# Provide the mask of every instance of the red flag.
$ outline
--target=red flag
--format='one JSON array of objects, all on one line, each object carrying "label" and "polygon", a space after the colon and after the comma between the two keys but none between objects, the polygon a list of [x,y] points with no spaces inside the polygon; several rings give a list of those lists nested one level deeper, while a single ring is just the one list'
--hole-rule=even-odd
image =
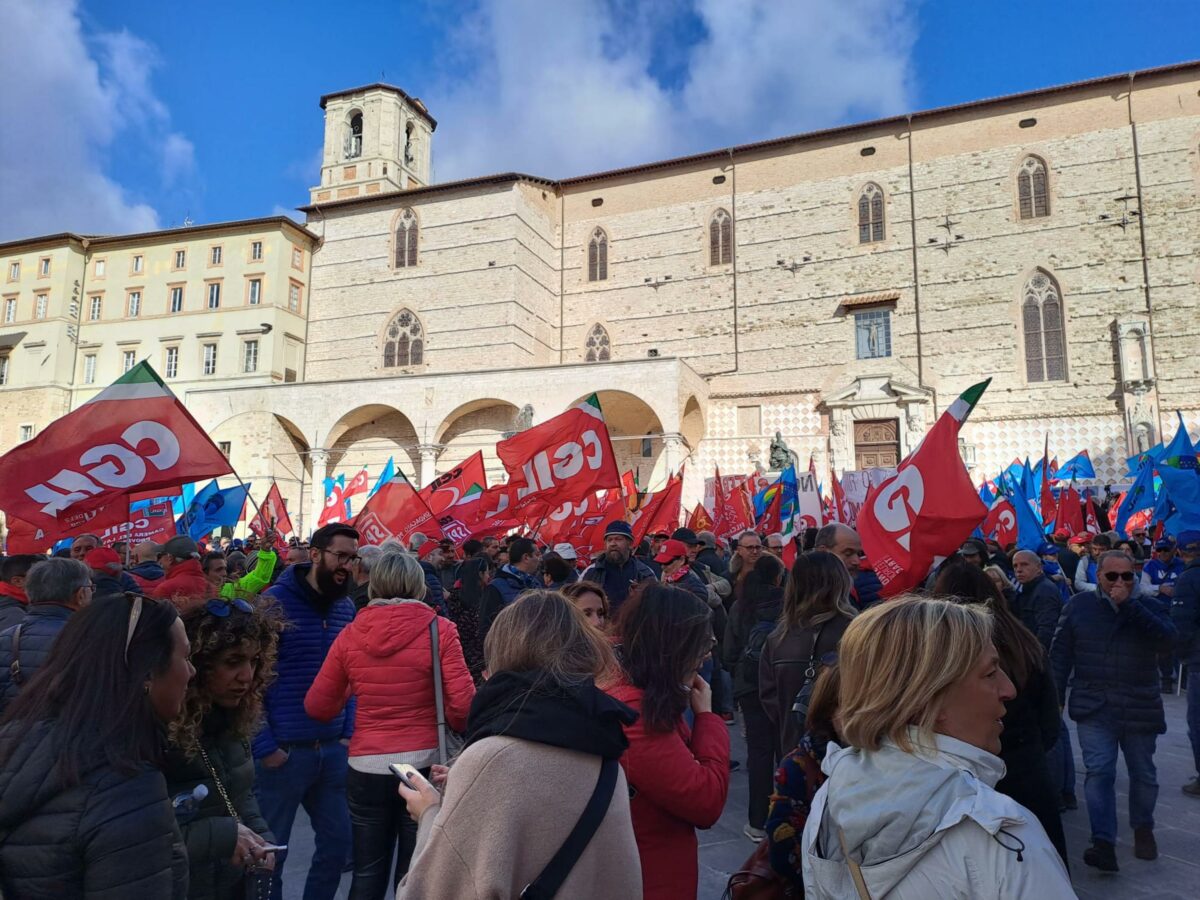
[{"label": "red flag", "polygon": [[484,490],[488,487],[482,451],[477,452],[452,469],[436,478],[419,492],[426,501],[432,513],[436,516],[440,517],[470,494],[473,488]]},{"label": "red flag", "polygon": [[986,537],[995,539],[1002,548],[1006,548],[1017,540],[1018,535],[1015,510],[1011,503],[1000,494],[992,505],[982,525],[982,531]]},{"label": "red flag", "polygon": [[351,481],[346,484],[342,492],[343,498],[347,498],[362,493],[367,493],[369,490],[369,478],[365,466],[360,472],[355,475]]},{"label": "red flag", "polygon": [[663,490],[649,494],[645,499],[641,507],[634,516],[632,524],[635,546],[648,535],[661,531],[672,533],[679,527],[682,491],[683,475],[682,471],[676,476],[671,476]]},{"label": "red flag", "polygon": [[713,527],[713,519],[702,503],[698,503],[694,508],[689,517],[687,527],[691,530],[697,533],[704,531],[712,531]]},{"label": "red flag", "polygon": [[514,509],[522,508],[534,500],[548,507],[556,507],[570,501],[583,499],[601,489],[621,487],[621,478],[597,396],[593,394],[561,414],[497,444],[496,452],[509,474],[509,484],[515,488]]},{"label": "red flag", "polygon": [[146,362],[142,362],[78,409],[54,421],[35,438],[19,445],[0,458],[0,485],[4,485],[0,505],[11,516],[48,531],[58,526],[58,515],[95,509],[125,498],[131,490],[146,491],[233,472],[227,459]]},{"label": "red flag", "polygon": [[570,543],[581,558],[589,557],[603,548],[605,527],[612,521],[623,519],[625,512],[625,497],[619,489],[600,492],[577,503],[567,503],[547,515],[540,528],[536,529],[535,537],[549,545],[562,542]]},{"label": "red flag", "polygon": [[1066,528],[1073,535],[1080,532],[1084,529],[1084,521],[1080,497],[1077,491],[1071,486],[1060,489],[1060,494],[1053,521],[1053,529],[1056,533],[1060,528]]},{"label": "red flag", "polygon": [[[1090,532],[1094,535],[1100,533],[1100,528],[1098,520],[1093,504],[1091,493],[1087,492],[1086,509],[1086,516],[1083,530]],[[1113,507],[1110,512],[1110,521],[1116,521],[1116,516],[1120,503],[1124,498],[1124,493],[1122,493]]]},{"label": "red flag", "polygon": [[444,535],[437,518],[433,515],[428,505],[398,468],[396,476],[385,484],[368,500],[354,520],[354,527],[360,532],[360,543],[364,545],[378,545],[393,537],[408,545],[412,536],[420,531],[432,539],[441,539]]},{"label": "red flag", "polygon": [[783,491],[779,490],[775,492],[762,517],[758,521],[755,526],[758,531],[765,534],[781,533],[783,529],[781,511]]},{"label": "red flag", "polygon": [[848,525],[853,526],[855,521],[855,516],[847,499],[843,488],[835,472],[831,469],[831,476],[833,500],[833,508],[837,522]]},{"label": "red flag", "polygon": [[748,502],[743,488],[737,487],[726,493],[720,475],[719,468],[717,468],[714,486],[714,510],[712,530],[717,537],[721,538],[739,534],[754,527],[752,508]]},{"label": "red flag", "polygon": [[341,522],[347,518],[344,490],[342,486],[334,482],[324,502],[324,506],[318,521],[318,528],[327,524]]},{"label": "red flag", "polygon": [[939,557],[951,555],[988,513],[959,455],[958,433],[989,382],[973,385],[943,413],[916,449],[899,464],[896,474],[870,490],[857,518],[857,527],[867,556],[881,581],[883,596],[891,596],[919,585]]},{"label": "red flag", "polygon": [[280,491],[276,483],[272,480],[272,485],[264,501],[249,525],[250,530],[256,535],[260,537],[272,526],[279,536],[288,535],[294,530]]}]

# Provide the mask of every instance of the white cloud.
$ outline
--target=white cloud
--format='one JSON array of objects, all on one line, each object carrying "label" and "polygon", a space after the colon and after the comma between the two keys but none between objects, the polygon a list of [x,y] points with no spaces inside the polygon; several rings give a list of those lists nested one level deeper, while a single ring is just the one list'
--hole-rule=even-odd
[{"label": "white cloud", "polygon": [[4,0],[0,5],[0,34],[4,34],[4,50],[0,55],[0,121],[6,122],[0,151],[0,240],[69,230],[95,233],[148,230],[159,227],[159,216],[150,204],[140,201],[107,173],[110,155],[129,152],[124,140],[150,152],[146,164],[158,167],[165,184],[174,184],[194,170],[194,151],[186,137],[169,129],[169,112],[152,90],[151,74],[159,59],[151,46],[127,31],[85,35],[74,0]]},{"label": "white cloud", "polygon": [[[438,181],[515,169],[552,177],[563,177],[906,111],[912,95],[911,53],[915,35],[909,8],[915,0],[685,0],[639,6],[601,0],[549,4],[522,0],[483,0],[456,34],[446,54],[457,74],[429,95],[430,110],[439,121],[434,156]],[[689,14],[703,25],[704,34],[688,47],[677,47],[680,18]],[[676,73],[667,85],[654,75],[655,63],[668,59]]]}]

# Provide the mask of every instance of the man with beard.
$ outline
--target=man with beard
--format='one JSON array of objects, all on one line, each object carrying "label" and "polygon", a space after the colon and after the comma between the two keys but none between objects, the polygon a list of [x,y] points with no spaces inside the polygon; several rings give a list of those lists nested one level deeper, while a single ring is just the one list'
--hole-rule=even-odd
[{"label": "man with beard", "polygon": [[[287,844],[298,806],[303,805],[313,825],[316,843],[303,895],[310,900],[333,900],[352,841],[346,794],[347,744],[353,729],[355,701],[350,697],[344,710],[326,723],[309,718],[304,709],[304,699],[337,635],[355,616],[355,607],[347,593],[355,586],[351,571],[358,560],[358,532],[346,524],[333,523],[316,530],[310,542],[308,562],[291,565],[265,594],[276,600],[283,621],[277,650],[276,679],[264,696],[264,725],[252,743],[256,767],[255,789],[262,812],[278,844]],[[277,853],[271,897],[282,897],[281,878],[286,851]]]},{"label": "man with beard", "polygon": [[610,619],[615,617],[621,606],[627,598],[633,585],[644,580],[654,580],[655,576],[652,570],[642,562],[633,557],[633,539],[631,526],[626,522],[618,520],[610,523],[606,526],[604,535],[605,553],[583,573],[581,580],[595,582],[605,588],[610,604]]}]

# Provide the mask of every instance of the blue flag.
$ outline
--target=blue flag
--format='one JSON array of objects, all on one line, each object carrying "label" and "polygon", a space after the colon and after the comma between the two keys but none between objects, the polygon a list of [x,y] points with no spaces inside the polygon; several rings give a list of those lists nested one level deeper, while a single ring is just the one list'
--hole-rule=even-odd
[{"label": "blue flag", "polygon": [[1045,540],[1040,510],[1040,501],[1037,494],[1033,492],[1034,478],[1027,459],[1023,466],[1022,478],[1018,481],[1005,472],[1002,478],[1002,490],[1014,508],[1018,531],[1017,548],[1035,551]]},{"label": "blue flag", "polygon": [[1178,469],[1191,469],[1194,473],[1197,468],[1197,458],[1195,448],[1191,440],[1181,414],[1177,410],[1178,422],[1178,428],[1176,434],[1165,448],[1159,461],[1160,474],[1163,466],[1172,467]]},{"label": "blue flag", "polygon": [[1145,452],[1128,458],[1127,459],[1127,476],[1136,477],[1144,461],[1157,462],[1163,455],[1164,447],[1161,442]]},{"label": "blue flag", "polygon": [[367,499],[369,500],[382,486],[390,481],[394,477],[395,473],[394,457],[390,455],[388,460],[378,479],[368,493]]},{"label": "blue flag", "polygon": [[1069,459],[1058,469],[1056,477],[1059,481],[1093,479],[1097,476],[1087,450],[1084,451]]},{"label": "blue flag", "polygon": [[1137,512],[1155,507],[1157,495],[1154,483],[1155,462],[1147,458],[1141,465],[1133,484],[1120,504],[1115,530],[1124,537],[1129,537],[1126,527],[1130,518]]},{"label": "blue flag", "polygon": [[1166,497],[1172,509],[1162,520],[1167,533],[1177,536],[1181,532],[1191,530],[1200,530],[1200,481],[1195,472],[1170,466],[1163,466],[1158,470],[1162,483],[1160,494]]},{"label": "blue flag", "polygon": [[247,486],[241,485],[222,490],[214,479],[198,493],[189,507],[179,529],[196,540],[209,534],[217,528],[235,526],[241,517],[241,513],[248,491]]}]

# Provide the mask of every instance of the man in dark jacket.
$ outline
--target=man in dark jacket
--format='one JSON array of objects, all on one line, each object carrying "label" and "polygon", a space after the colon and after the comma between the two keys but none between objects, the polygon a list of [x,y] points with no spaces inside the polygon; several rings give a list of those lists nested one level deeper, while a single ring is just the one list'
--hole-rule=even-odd
[{"label": "man in dark jacket", "polygon": [[153,582],[157,582],[165,576],[165,570],[158,560],[163,553],[163,546],[151,541],[145,541],[136,545],[132,552],[135,563],[128,571],[131,576],[144,585]]},{"label": "man in dark jacket", "polygon": [[[717,550],[715,533],[709,531],[702,531],[695,535],[701,546],[695,560],[703,565],[716,576],[723,578],[728,578],[728,563]],[[679,538],[678,530],[671,537]]]},{"label": "man in dark jacket", "polygon": [[44,556],[28,554],[5,557],[0,564],[0,632],[24,619],[27,611],[28,599],[24,585],[29,571],[34,564],[45,560]]},{"label": "man in dark jacket", "polygon": [[90,570],[83,563],[71,559],[55,558],[40,562],[30,570],[24,585],[30,601],[27,613],[21,621],[0,633],[0,715],[23,686],[28,683],[44,663],[54,641],[72,613],[90,601],[94,590]]},{"label": "man in dark jacket", "polygon": [[479,631],[481,644],[496,615],[525,591],[538,589],[543,586],[534,576],[540,562],[536,546],[532,540],[525,538],[514,538],[509,547],[509,561],[499,569],[481,595]]},{"label": "man in dark jacket", "polygon": [[425,577],[427,592],[424,602],[433,607],[441,616],[448,616],[448,609],[446,605],[440,571],[444,558],[444,554],[440,544],[429,539],[417,550],[417,556]]},{"label": "man in dark jacket", "polygon": [[592,581],[604,587],[610,602],[610,620],[615,617],[621,605],[625,602],[633,585],[644,580],[655,580],[654,573],[643,563],[633,557],[632,527],[626,522],[619,520],[611,522],[606,526],[604,535],[605,551],[584,573],[581,580]]},{"label": "man in dark jacket", "polygon": [[1174,585],[1174,603],[1172,610],[1178,633],[1178,655],[1189,671],[1189,684],[1186,719],[1197,777],[1182,787],[1183,793],[1200,798],[1200,531],[1184,531],[1179,534],[1177,551],[1185,566]]},{"label": "man in dark jacket", "polygon": [[[337,635],[354,618],[355,610],[348,593],[353,584],[351,569],[358,557],[358,532],[345,523],[325,525],[313,534],[309,550],[309,562],[292,565],[265,594],[277,601],[286,627],[281,630],[277,654],[276,679],[264,696],[265,721],[252,746],[257,768],[255,789],[263,815],[279,843],[287,844],[298,806],[303,805],[314,827],[315,847],[303,895],[310,900],[334,900],[352,841],[346,794],[347,741],[353,730],[355,699],[349,698],[345,710],[325,723],[309,718],[304,709],[304,699]],[[285,853],[276,854],[272,898],[282,897],[281,877]]]},{"label": "man in dark jacket", "polygon": [[1032,551],[1019,549],[1012,559],[1017,585],[1012,611],[1030,631],[1034,633],[1048,652],[1062,609],[1062,597],[1058,587],[1044,574],[1042,558]]},{"label": "man in dark jacket", "polygon": [[1066,607],[1050,652],[1061,704],[1068,684],[1072,684],[1068,712],[1077,724],[1077,732],[1087,773],[1085,788],[1093,846],[1083,853],[1085,863],[1105,871],[1118,871],[1114,845],[1117,831],[1115,777],[1118,746],[1123,753],[1129,773],[1129,818],[1135,834],[1135,857],[1148,860],[1157,858],[1153,815],[1158,792],[1154,756],[1157,735],[1166,731],[1157,661],[1158,654],[1177,633],[1166,608],[1155,599],[1137,597],[1133,558],[1120,551],[1105,551],[1097,562],[1097,589],[1074,595]]}]

